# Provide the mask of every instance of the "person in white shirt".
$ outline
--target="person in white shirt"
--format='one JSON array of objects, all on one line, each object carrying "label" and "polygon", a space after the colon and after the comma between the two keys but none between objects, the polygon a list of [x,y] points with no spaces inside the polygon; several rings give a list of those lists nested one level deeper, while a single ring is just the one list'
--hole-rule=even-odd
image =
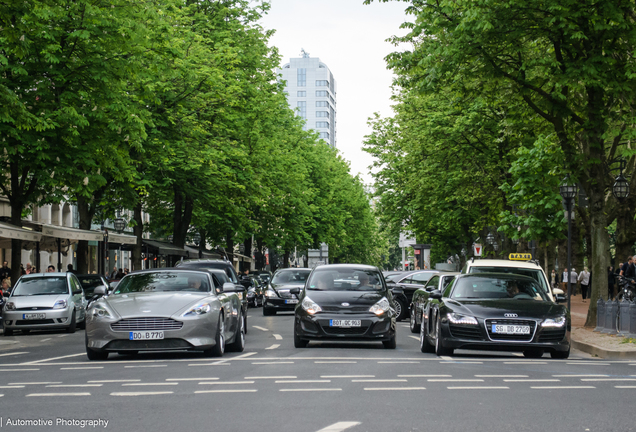
[{"label": "person in white shirt", "polygon": [[575,270],[575,268],[572,268],[570,274],[570,280],[572,287],[572,295],[575,296],[577,291],[577,288],[578,274]]},{"label": "person in white shirt", "polygon": [[588,290],[590,279],[590,274],[587,267],[584,267],[584,270],[579,274],[578,279],[581,285],[581,290],[583,302],[585,302],[587,297],[588,297]]}]

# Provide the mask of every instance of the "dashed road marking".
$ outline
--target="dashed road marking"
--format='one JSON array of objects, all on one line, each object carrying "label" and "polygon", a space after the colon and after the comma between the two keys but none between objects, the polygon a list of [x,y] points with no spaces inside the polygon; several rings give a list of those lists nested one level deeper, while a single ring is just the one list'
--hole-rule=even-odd
[{"label": "dashed road marking", "polygon": [[269,331],[269,329],[258,326],[252,326],[252,327],[262,331],[266,331],[265,332]]},{"label": "dashed road marking", "polygon": [[636,378],[581,378],[581,381],[585,382],[604,381],[636,381]]},{"label": "dashed road marking", "polygon": [[325,379],[334,378],[375,378],[375,375],[321,375],[321,378],[327,378]]},{"label": "dashed road marking", "polygon": [[268,365],[285,364],[294,364],[293,360],[288,362],[282,361],[279,362],[253,362],[250,364],[255,365]]},{"label": "dashed road marking", "polygon": [[340,388],[308,388],[304,389],[279,389],[280,392],[308,392],[327,391],[342,391],[342,389]]},{"label": "dashed road marking", "polygon": [[266,379],[272,379],[276,380],[285,379],[297,379],[297,376],[263,376],[257,377],[259,376],[255,376],[253,377],[246,377],[243,379],[247,380]]},{"label": "dashed road marking", "polygon": [[483,364],[483,362],[479,361],[462,361],[456,360],[458,361],[440,361],[440,364]]},{"label": "dashed road marking", "polygon": [[426,388],[424,387],[376,387],[372,388],[364,388],[365,391],[407,391],[422,390],[426,390]]},{"label": "dashed road marking", "polygon": [[318,431],[316,432],[341,432],[347,429],[358,425],[362,423],[358,422],[337,422]]},{"label": "dashed road marking", "polygon": [[51,385],[47,385],[44,387],[51,388],[72,388],[79,387],[77,388],[86,387],[100,387],[104,384],[55,384]]},{"label": "dashed road marking", "polygon": [[217,362],[213,363],[198,363],[188,364],[187,366],[191,367],[204,366],[231,366],[231,364],[229,363],[222,363]]},{"label": "dashed road marking", "polygon": [[114,392],[109,394],[112,396],[142,396],[161,395],[165,395],[172,394],[175,392],[169,391],[164,391],[160,392]]},{"label": "dashed road marking", "polygon": [[591,386],[532,386],[529,388],[534,389],[594,389],[597,387]]},{"label": "dashed road marking", "polygon": [[408,380],[406,379],[353,379],[352,382],[361,382],[359,383],[370,382],[408,382]]},{"label": "dashed road marking", "polygon": [[379,361],[376,363],[381,364],[420,364],[420,362],[418,361]]},{"label": "dashed road marking", "polygon": [[86,367],[63,367],[59,369],[62,370],[83,370],[100,369],[104,369],[104,367],[102,366],[94,366],[88,367],[88,366]]},{"label": "dashed road marking", "polygon": [[476,378],[529,378],[529,376],[527,375],[475,375]]},{"label": "dashed road marking", "polygon": [[434,378],[432,379],[427,379],[428,382],[484,382],[484,380],[482,379],[450,379],[442,378],[440,379]]},{"label": "dashed road marking", "polygon": [[23,388],[26,386],[22,385],[7,385],[5,386],[0,386],[0,389],[8,389]]},{"label": "dashed road marking", "polygon": [[435,374],[425,375],[419,374],[417,375],[398,375],[399,378],[450,378],[453,376],[451,375],[441,375]]},{"label": "dashed road marking", "polygon": [[568,362],[565,364],[570,365],[583,365],[606,366],[610,366],[610,363],[590,362]]},{"label": "dashed road marking", "polygon": [[141,383],[125,383],[121,385],[124,386],[162,386],[177,385],[180,383],[176,382],[170,382],[150,383],[143,383],[139,382]]},{"label": "dashed road marking", "polygon": [[615,388],[620,389],[636,389],[636,386],[614,386]]},{"label": "dashed road marking", "polygon": [[274,382],[278,384],[289,383],[329,383],[332,381],[327,379],[326,379],[324,380],[278,380]]},{"label": "dashed road marking", "polygon": [[280,344],[274,344],[266,348],[264,349],[266,350],[272,350],[277,348],[280,347]]},{"label": "dashed road marking", "polygon": [[252,384],[256,381],[230,381],[222,382],[224,381],[214,382],[210,382],[204,381],[206,382],[200,382],[197,384],[202,385],[239,385],[248,384]]},{"label": "dashed road marking", "polygon": [[53,338],[47,338],[40,340],[40,342],[43,342],[51,340]]},{"label": "dashed road marking", "polygon": [[564,377],[562,378],[567,378],[571,377],[575,378],[580,377],[607,377],[610,375],[604,374],[561,374],[559,375],[552,375],[552,377],[559,378]]},{"label": "dashed road marking", "polygon": [[505,379],[502,381],[507,382],[560,382],[560,380],[558,379]]},{"label": "dashed road marking", "polygon": [[169,378],[165,380],[167,381],[202,381],[219,380],[219,378],[217,377],[207,377],[203,378]]},{"label": "dashed road marking", "polygon": [[197,394],[216,393],[253,393],[259,391],[256,389],[219,389],[215,390],[198,390],[193,393]]},{"label": "dashed road marking", "polygon": [[128,368],[147,368],[162,367],[166,367],[169,365],[128,365],[123,367]]},{"label": "dashed road marking", "polygon": [[11,356],[16,355],[29,354],[29,352],[9,352],[11,353],[6,353],[0,354],[0,357]]},{"label": "dashed road marking", "polygon": [[530,364],[534,365],[543,364],[548,364],[547,362],[543,361],[515,361],[507,362],[505,361],[502,363],[507,364],[517,365],[526,364]]},{"label": "dashed road marking", "polygon": [[16,369],[0,369],[0,372],[8,372],[25,371],[38,371],[41,369],[37,368],[20,368]]},{"label": "dashed road marking", "polygon": [[142,380],[138,379],[114,379],[112,380],[91,380],[86,382],[91,383],[115,383],[134,382],[139,382]]},{"label": "dashed road marking", "polygon": [[80,392],[78,393],[37,393],[27,394],[26,397],[56,397],[75,396],[89,396],[92,394],[88,392]]},{"label": "dashed road marking", "polygon": [[498,390],[509,389],[509,387],[505,386],[450,386],[446,389],[453,390]]},{"label": "dashed road marking", "polygon": [[10,383],[7,385],[43,385],[58,384],[62,384],[62,382],[19,382],[17,383]]},{"label": "dashed road marking", "polygon": [[356,361],[314,361],[315,364],[355,364],[358,362]]},{"label": "dashed road marking", "polygon": [[281,335],[277,334],[273,334],[274,338],[277,340],[283,340],[283,337]]}]

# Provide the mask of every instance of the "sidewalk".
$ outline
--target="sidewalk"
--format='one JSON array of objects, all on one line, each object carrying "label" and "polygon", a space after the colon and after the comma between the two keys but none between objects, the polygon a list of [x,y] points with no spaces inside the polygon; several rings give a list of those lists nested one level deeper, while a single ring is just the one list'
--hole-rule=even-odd
[{"label": "sidewalk", "polygon": [[636,359],[636,343],[622,343],[625,339],[624,337],[602,334],[598,332],[593,332],[593,328],[584,328],[585,323],[589,306],[589,298],[584,304],[580,294],[571,298],[571,310],[572,330],[571,334],[572,342],[572,348],[603,358],[610,359]]}]

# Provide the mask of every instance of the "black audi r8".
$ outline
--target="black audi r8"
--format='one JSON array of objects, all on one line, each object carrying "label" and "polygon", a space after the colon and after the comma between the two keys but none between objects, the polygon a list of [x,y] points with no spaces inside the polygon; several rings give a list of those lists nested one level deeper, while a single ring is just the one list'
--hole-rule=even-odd
[{"label": "black audi r8", "polygon": [[499,350],[504,351],[521,351],[527,357],[541,357],[546,351],[550,352],[552,358],[564,359],[569,357],[571,324],[569,311],[563,306],[553,302],[534,279],[522,275],[493,273],[459,275],[443,292],[437,290],[432,292],[422,310],[422,324],[420,330],[420,343],[422,352],[434,352],[440,355],[451,355],[455,349]]}]

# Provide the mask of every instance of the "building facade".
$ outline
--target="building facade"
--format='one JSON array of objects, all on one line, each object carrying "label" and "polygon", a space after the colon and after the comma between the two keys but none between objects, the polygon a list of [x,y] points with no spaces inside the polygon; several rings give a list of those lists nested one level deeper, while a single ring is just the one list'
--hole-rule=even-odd
[{"label": "building facade", "polygon": [[337,89],[336,82],[329,68],[317,58],[312,58],[303,49],[301,58],[293,58],[278,71],[286,83],[285,89],[290,107],[296,111],[298,115],[306,120],[306,129],[312,129],[318,132],[321,139],[336,148],[336,101]]}]

